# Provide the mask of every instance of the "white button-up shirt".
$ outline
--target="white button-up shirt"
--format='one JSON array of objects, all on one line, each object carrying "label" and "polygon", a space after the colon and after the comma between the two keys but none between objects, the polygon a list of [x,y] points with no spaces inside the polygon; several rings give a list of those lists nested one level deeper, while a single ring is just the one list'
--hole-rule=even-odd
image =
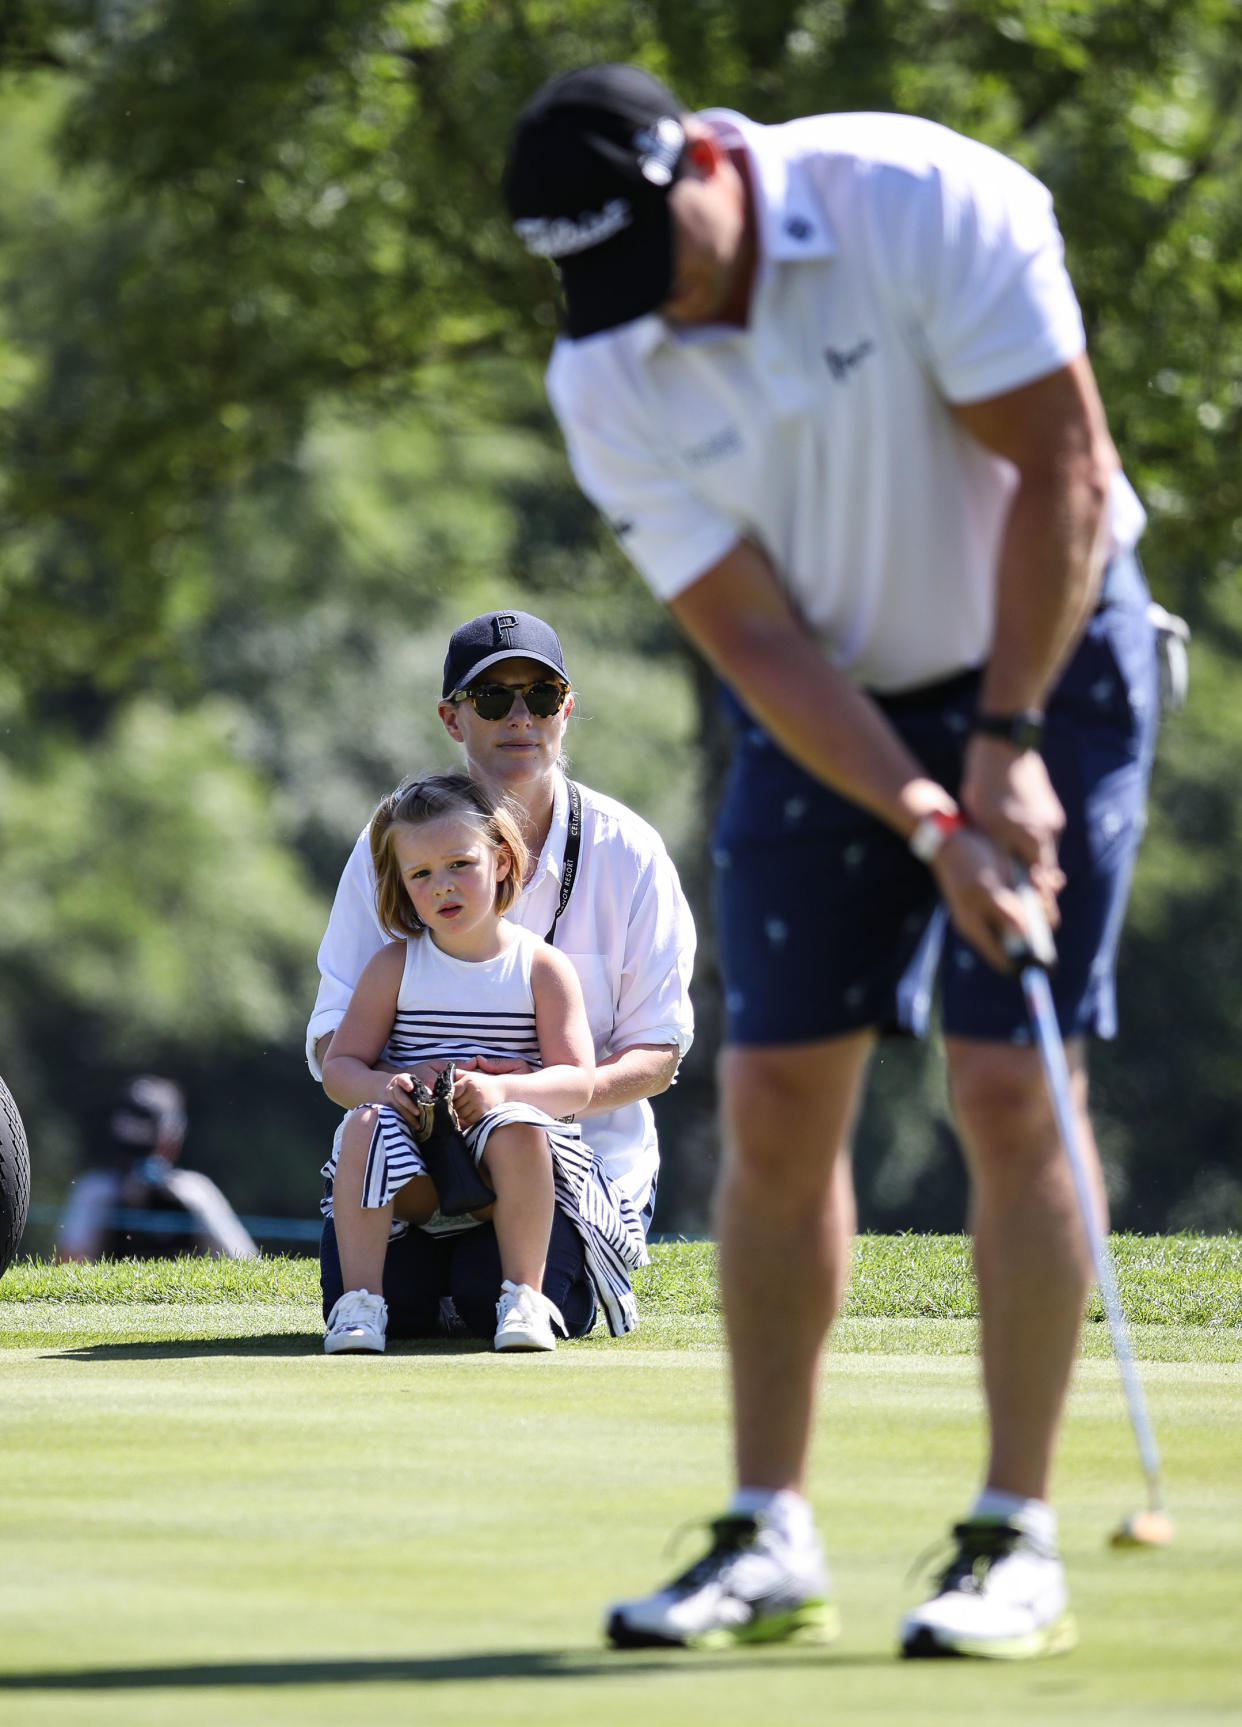
[{"label": "white button-up shirt", "polygon": [[[984,450],[957,422],[948,404],[989,399],[1058,370],[1084,349],[1083,327],[1047,188],[1007,157],[931,122],[894,115],[840,113],[766,128],[721,109],[703,115],[728,146],[745,148],[755,200],[759,259],[748,327],[672,327],[655,315],[554,349],[547,384],[576,476],[660,600],[673,599],[747,536],[759,542],[830,661],[878,693],[917,687],[983,663],[991,647],[1000,538],[1016,476],[1010,464]],[[1114,549],[1133,545],[1143,527],[1143,510],[1123,477],[1116,477],[1110,514]]]},{"label": "white button-up shirt", "polygon": [[[582,785],[582,846],[572,893],[556,928],[555,944],[573,964],[581,982],[597,1060],[637,1045],[674,1045],[683,1056],[693,1039],[693,1016],[689,992],[696,942],[693,920],[673,864],[657,831],[625,806]],[[339,1025],[366,960],[393,939],[379,926],[367,830],[363,829],[342,874],[318,958],[321,982],[307,1032],[307,1061],[316,1078],[323,1078],[314,1045]],[[658,1144],[651,1104],[645,1099],[585,1120],[582,1134],[601,1159],[608,1175],[642,1210],[658,1170]],[[552,826],[533,875],[507,915],[514,923],[546,935],[556,913],[568,830],[569,798],[564,778],[558,773]]]}]

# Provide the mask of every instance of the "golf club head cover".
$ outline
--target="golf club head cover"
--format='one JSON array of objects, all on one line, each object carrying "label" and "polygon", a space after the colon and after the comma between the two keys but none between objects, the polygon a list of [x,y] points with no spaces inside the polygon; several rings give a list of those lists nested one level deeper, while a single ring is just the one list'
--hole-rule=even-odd
[{"label": "golf club head cover", "polygon": [[[457,1070],[451,1062],[440,1073],[430,1094],[430,1119],[425,1137],[416,1131],[421,1157],[436,1188],[440,1213],[446,1217],[460,1216],[489,1206],[495,1199],[495,1194],[480,1173],[469,1148],[452,1102],[452,1094]],[[422,1099],[414,1092],[413,1101],[422,1106]]]}]

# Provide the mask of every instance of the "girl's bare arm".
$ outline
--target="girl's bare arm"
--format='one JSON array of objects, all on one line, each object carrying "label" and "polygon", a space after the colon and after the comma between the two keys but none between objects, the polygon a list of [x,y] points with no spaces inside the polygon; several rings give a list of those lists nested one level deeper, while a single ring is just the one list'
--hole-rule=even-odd
[{"label": "girl's bare arm", "polygon": [[371,957],[361,974],[343,1018],[332,1039],[330,1050],[323,1064],[323,1086],[329,1097],[346,1108],[377,1101],[393,1101],[384,1094],[395,1076],[376,1067],[391,1032],[405,959],[405,942],[390,944]]}]

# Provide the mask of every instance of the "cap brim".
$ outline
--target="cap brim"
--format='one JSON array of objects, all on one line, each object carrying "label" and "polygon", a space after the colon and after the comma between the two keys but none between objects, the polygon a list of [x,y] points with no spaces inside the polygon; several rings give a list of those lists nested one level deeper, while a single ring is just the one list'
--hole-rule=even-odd
[{"label": "cap brim", "polygon": [[[516,659],[536,661],[546,666],[555,673],[557,677],[567,682],[568,678],[564,668],[548,656],[520,647],[502,649],[484,657],[474,664],[463,678],[455,686],[456,690],[468,688],[481,674],[492,666],[503,661]],[[445,699],[453,693],[448,691]]]},{"label": "cap brim", "polygon": [[566,301],[568,334],[575,339],[596,334],[654,313],[670,297],[673,275],[672,221],[666,197],[659,199],[621,233],[599,245],[560,260],[560,274]]}]

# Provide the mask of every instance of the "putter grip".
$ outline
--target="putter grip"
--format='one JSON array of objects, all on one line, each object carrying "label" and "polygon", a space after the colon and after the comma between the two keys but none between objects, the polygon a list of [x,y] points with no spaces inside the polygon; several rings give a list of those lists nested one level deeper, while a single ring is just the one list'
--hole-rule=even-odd
[{"label": "putter grip", "polygon": [[461,1216],[492,1204],[496,1195],[481,1175],[462,1130],[452,1103],[455,1068],[451,1062],[437,1078],[432,1094],[433,1107],[431,1129],[419,1145],[420,1154],[436,1189],[440,1213],[446,1217]]},{"label": "putter grip", "polygon": [[1019,972],[1032,964],[1048,972],[1055,967],[1057,957],[1054,939],[1039,896],[1033,886],[1025,869],[1014,862],[1014,885],[1022,904],[1027,933],[1025,939],[1016,932],[1005,936],[1003,943],[1006,952]]}]

